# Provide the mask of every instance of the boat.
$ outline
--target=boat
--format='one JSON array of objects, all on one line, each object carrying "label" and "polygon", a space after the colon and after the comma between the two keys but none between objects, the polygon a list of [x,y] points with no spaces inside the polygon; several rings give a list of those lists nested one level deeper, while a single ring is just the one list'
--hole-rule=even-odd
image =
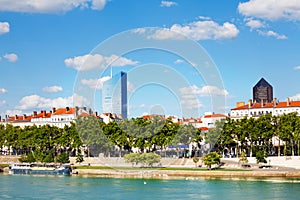
[{"label": "boat", "polygon": [[9,174],[27,174],[32,175],[36,174],[47,175],[70,175],[72,170],[71,171],[71,166],[68,164],[61,164],[51,163],[47,164],[41,163],[12,163],[9,167]]}]

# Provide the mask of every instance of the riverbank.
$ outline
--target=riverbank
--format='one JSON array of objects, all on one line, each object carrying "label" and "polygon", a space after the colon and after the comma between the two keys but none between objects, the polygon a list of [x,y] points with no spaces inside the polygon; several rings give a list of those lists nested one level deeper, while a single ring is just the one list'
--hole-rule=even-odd
[{"label": "riverbank", "polygon": [[[178,159],[174,158],[164,159],[161,160],[161,168],[142,168],[136,167],[132,168],[130,163],[126,163],[123,158],[106,158],[97,157],[92,158],[85,158],[84,162],[79,164],[75,162],[75,158],[70,158],[71,164],[73,164],[74,168],[73,172],[81,176],[90,176],[126,178],[180,178],[184,177],[189,178],[195,177],[228,178],[266,178],[270,177],[285,178],[300,178],[300,172],[298,162],[300,161],[300,157],[288,158],[281,158],[276,163],[276,159],[280,158],[272,158],[271,165],[267,164],[265,168],[259,168],[265,164],[256,164],[254,159],[249,159],[249,162],[245,168],[240,164],[239,164],[237,159],[221,159],[222,164],[221,168],[213,170],[209,170],[200,161],[197,165],[202,167],[195,168],[195,164],[192,159]],[[17,157],[6,157],[2,156],[2,163],[6,163],[6,165],[13,162],[17,162]],[[292,167],[286,167],[288,162],[292,166],[297,166],[299,168]],[[4,172],[5,173],[9,172],[7,166]],[[281,160],[281,166],[277,165]]]},{"label": "riverbank", "polygon": [[142,169],[138,170],[134,169],[128,169],[124,170],[120,169],[75,169],[74,172],[79,175],[86,176],[110,177],[121,178],[161,178],[165,179],[172,178],[190,178],[194,177],[215,178],[271,178],[300,178],[300,171],[296,170],[276,170],[272,169],[252,170],[242,170],[220,169],[213,170],[203,169],[204,170],[192,169],[187,170],[181,169]]}]

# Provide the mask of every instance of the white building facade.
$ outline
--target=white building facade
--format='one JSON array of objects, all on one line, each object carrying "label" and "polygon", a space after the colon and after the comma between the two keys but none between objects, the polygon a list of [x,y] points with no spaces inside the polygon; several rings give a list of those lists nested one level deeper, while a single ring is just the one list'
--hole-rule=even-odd
[{"label": "white building facade", "polygon": [[299,116],[300,114],[300,101],[291,101],[288,97],[285,102],[278,102],[275,97],[273,101],[274,102],[266,103],[263,102],[259,103],[254,103],[250,100],[249,99],[248,104],[244,104],[243,102],[237,103],[237,107],[232,109],[231,108],[230,117],[233,119],[240,119],[246,117],[252,117],[256,118],[262,116],[260,115],[271,114],[277,116],[294,112],[297,112]]}]

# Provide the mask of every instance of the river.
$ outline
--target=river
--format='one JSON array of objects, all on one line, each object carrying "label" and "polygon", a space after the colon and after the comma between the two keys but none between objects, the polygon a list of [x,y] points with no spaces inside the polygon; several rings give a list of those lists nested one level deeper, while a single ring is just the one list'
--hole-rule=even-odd
[{"label": "river", "polygon": [[300,179],[224,179],[194,178],[164,179],[139,179],[90,177],[76,176],[40,176],[18,175],[6,175],[0,175],[0,199],[70,199],[74,200],[79,199],[120,199],[132,200],[136,199],[143,200],[167,199],[165,200],[182,199],[190,200],[197,199],[220,199],[224,200],[228,199],[232,200],[241,199],[245,200],[248,199],[278,199],[282,200],[287,199],[299,199],[300,195]]}]

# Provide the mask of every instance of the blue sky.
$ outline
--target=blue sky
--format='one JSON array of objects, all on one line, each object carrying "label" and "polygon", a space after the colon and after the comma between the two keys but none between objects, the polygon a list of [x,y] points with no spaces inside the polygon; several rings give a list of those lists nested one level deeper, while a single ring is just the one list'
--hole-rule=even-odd
[{"label": "blue sky", "polygon": [[[128,71],[129,91],[129,116],[135,117],[148,113],[158,113],[188,117],[202,116],[205,111],[228,112],[239,101],[246,101],[252,97],[252,88],[262,76],[274,87],[274,97],[284,102],[287,98],[300,99],[299,79],[300,71],[300,2],[296,0],[283,0],[279,1],[269,0],[233,0],[229,1],[211,0],[178,0],[174,1],[148,0],[59,0],[55,1],[49,0],[38,1],[28,0],[18,1],[0,0],[0,115],[30,113],[34,110],[50,110],[52,106],[59,107],[72,106],[74,98],[100,112],[101,112],[101,90],[102,82],[108,79],[110,62],[114,59],[113,72]],[[175,46],[182,42],[182,35],[200,45],[207,60],[212,62],[209,66],[219,71],[215,75],[221,79],[217,85],[210,84],[211,77],[201,77],[202,73],[196,73],[194,63],[189,63],[178,55],[156,49],[143,49],[122,55],[106,49],[98,49],[104,42],[114,40],[114,36],[126,31],[135,32],[137,38],[146,33],[144,39],[158,45],[171,41]],[[78,81],[81,88],[91,90],[95,96],[93,100],[78,93]],[[221,108],[212,106],[214,96],[223,96],[226,101]],[[111,49],[127,48],[135,37],[131,41],[126,41]],[[158,30],[148,31],[148,27],[156,27]],[[201,52],[191,52],[201,57]],[[170,81],[162,83],[164,77]],[[82,76],[89,71],[89,77]],[[98,75],[93,72],[103,72]],[[186,52],[190,53],[187,47]]]}]

